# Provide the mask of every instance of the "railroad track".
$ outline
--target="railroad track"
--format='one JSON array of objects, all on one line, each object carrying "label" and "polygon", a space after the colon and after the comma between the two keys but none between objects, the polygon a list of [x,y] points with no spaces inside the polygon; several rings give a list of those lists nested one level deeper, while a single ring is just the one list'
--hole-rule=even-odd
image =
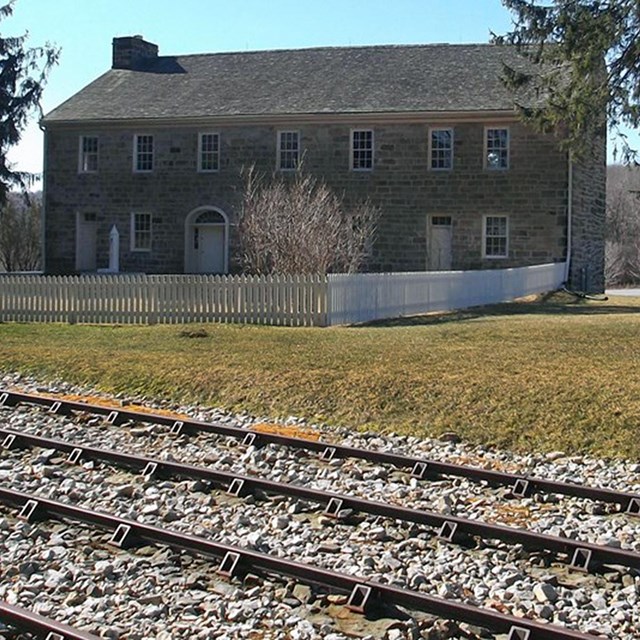
[{"label": "railroad track", "polygon": [[168,477],[206,481],[223,488],[233,496],[241,497],[257,490],[270,494],[299,498],[325,505],[324,515],[340,519],[341,513],[355,511],[431,527],[437,530],[437,537],[450,542],[465,541],[468,537],[475,536],[485,539],[520,544],[531,549],[540,549],[567,556],[573,569],[585,571],[597,569],[604,564],[620,565],[640,570],[640,553],[572,539],[542,534],[465,518],[445,515],[430,511],[409,508],[265,479],[254,476],[240,475],[223,471],[98,448],[83,446],[59,439],[45,438],[13,430],[0,428],[0,440],[4,449],[22,446],[37,447],[69,453],[68,462],[75,464],[88,460],[108,462],[123,467],[138,470],[145,478]]},{"label": "railroad track", "polygon": [[[547,623],[525,620],[483,607],[457,602],[392,584],[270,555],[237,545],[228,545],[182,531],[175,531],[64,503],[33,493],[0,486],[0,503],[20,508],[21,520],[50,519],[84,523],[113,532],[111,543],[122,550],[142,543],[165,545],[214,560],[214,568],[220,575],[232,578],[248,571],[292,578],[301,582],[320,586],[328,591],[347,594],[349,609],[364,613],[381,601],[484,627],[508,635],[509,640],[534,640],[572,638],[594,638],[593,630],[588,634]],[[594,571],[601,565],[618,565],[640,570],[640,554],[633,551],[513,528],[421,509],[415,509],[248,475],[128,453],[33,434],[14,429],[0,428],[0,463],[2,449],[38,447],[68,453],[67,463],[75,465],[91,460],[129,469],[143,477],[146,483],[167,478],[200,480],[239,498],[255,493],[292,497],[322,505],[324,515],[340,522],[346,513],[357,512],[432,527],[440,539],[456,544],[466,535],[559,553],[575,570]],[[428,481],[436,475],[453,475],[513,488],[515,497],[523,497],[542,490],[538,485],[517,486],[517,480],[531,481],[527,477],[352,447],[295,438],[223,424],[176,418],[170,416],[15,392],[0,392],[0,406],[11,407],[27,404],[46,408],[51,416],[81,412],[104,416],[107,423],[115,426],[130,421],[164,425],[173,436],[200,432],[231,436],[247,445],[276,444],[319,453],[319,458],[329,463],[337,457],[351,457],[394,466],[411,471],[415,482]],[[564,490],[545,491],[586,498],[593,498],[617,505],[629,516],[635,516],[638,496],[634,494],[541,480],[548,487],[562,486]],[[51,640],[92,637],[85,635],[63,635],[51,630]],[[0,621],[11,622],[11,616],[0,607]],[[29,629],[14,620],[15,627]]]},{"label": "railroad track", "polygon": [[[379,601],[483,626],[500,633],[508,633],[509,640],[592,640],[594,636],[569,629],[510,616],[494,611],[451,601],[395,586],[336,572],[246,549],[218,543],[207,539],[137,522],[0,487],[0,502],[20,508],[18,518],[28,521],[55,518],[87,524],[111,531],[110,543],[119,549],[127,549],[143,543],[165,545],[218,561],[217,573],[229,578],[249,570],[289,577],[311,585],[318,585],[337,592],[350,594],[346,607],[358,613],[366,613]],[[33,622],[31,617],[17,619],[0,608],[0,616],[19,626],[24,622]],[[63,635],[60,638],[90,638],[86,635]]]},{"label": "railroad track", "polygon": [[269,443],[316,453],[326,462],[338,457],[359,459],[374,463],[388,464],[401,469],[410,469],[413,477],[425,481],[440,476],[462,477],[494,485],[510,487],[512,495],[518,498],[537,493],[559,494],[619,505],[621,510],[632,516],[640,516],[640,495],[598,487],[550,480],[538,477],[504,472],[375,450],[281,435],[213,422],[206,422],[184,418],[178,420],[173,417],[153,412],[131,410],[124,407],[113,407],[9,390],[0,391],[0,406],[14,406],[23,403],[41,406],[54,413],[84,412],[104,416],[109,424],[116,425],[131,421],[168,426],[172,434],[177,435],[202,432],[231,437],[240,440],[246,445],[258,446]]},{"label": "railroad track", "polygon": [[12,626],[20,630],[48,640],[99,640],[97,636],[78,630],[49,618],[34,613],[26,609],[0,601],[0,621]]}]

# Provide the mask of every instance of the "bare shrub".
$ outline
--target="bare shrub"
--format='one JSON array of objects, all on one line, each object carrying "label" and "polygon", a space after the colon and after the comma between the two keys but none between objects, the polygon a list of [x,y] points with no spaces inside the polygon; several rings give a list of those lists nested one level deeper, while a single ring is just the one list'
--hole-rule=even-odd
[{"label": "bare shrub", "polygon": [[276,175],[267,180],[252,167],[243,173],[244,183],[243,199],[238,226],[240,240],[242,265],[245,271],[261,274],[325,274],[329,272],[355,272],[361,268],[370,253],[380,211],[368,202],[363,202],[351,207],[347,206],[344,199],[333,192],[324,181],[305,172],[302,166],[292,176]]},{"label": "bare shrub", "polygon": [[7,271],[30,271],[38,269],[40,264],[41,203],[39,197],[32,197],[29,203],[25,203],[20,197],[11,194],[0,211],[0,267]]}]

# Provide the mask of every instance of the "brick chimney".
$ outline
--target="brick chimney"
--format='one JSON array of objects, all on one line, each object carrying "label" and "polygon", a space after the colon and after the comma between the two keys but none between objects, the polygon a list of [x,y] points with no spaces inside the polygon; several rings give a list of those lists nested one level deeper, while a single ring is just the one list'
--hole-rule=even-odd
[{"label": "brick chimney", "polygon": [[139,35],[134,36],[118,37],[113,39],[112,69],[130,69],[134,70],[144,66],[145,61],[158,57],[158,46],[144,40],[143,36]]}]

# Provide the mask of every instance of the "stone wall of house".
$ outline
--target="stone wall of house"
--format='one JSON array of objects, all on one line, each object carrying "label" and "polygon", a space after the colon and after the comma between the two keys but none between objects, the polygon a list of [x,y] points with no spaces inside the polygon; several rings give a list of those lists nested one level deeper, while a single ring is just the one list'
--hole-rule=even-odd
[{"label": "stone wall of house", "polygon": [[572,206],[572,259],[571,259],[568,286],[574,290],[596,293],[604,292],[604,248],[606,193],[606,139],[603,135],[573,163]]},{"label": "stone wall of house", "polygon": [[[567,160],[551,140],[515,122],[510,123],[510,169],[492,171],[483,168],[484,126],[504,126],[489,122],[437,124],[455,127],[454,168],[450,171],[430,171],[428,151],[429,124],[370,124],[364,118],[361,122],[310,125],[132,129],[66,128],[50,125],[47,134],[45,203],[46,211],[46,271],[50,273],[74,273],[76,244],[76,214],[95,213],[97,224],[97,267],[108,266],[108,231],[114,223],[120,231],[121,271],[180,273],[185,269],[185,219],[196,207],[213,206],[225,212],[233,224],[241,195],[241,168],[254,164],[259,171],[271,172],[275,169],[277,130],[299,130],[307,169],[323,176],[331,187],[351,201],[367,198],[383,210],[369,269],[388,271],[425,270],[427,261],[429,215],[452,217],[452,269],[500,268],[564,260],[566,250]],[[587,206],[574,206],[576,269],[588,253],[596,254],[599,249],[585,248],[591,227],[578,221],[584,212],[596,221],[604,188],[584,173],[576,182]],[[509,216],[509,255],[505,259],[483,259],[483,218],[486,214]],[[375,166],[373,171],[350,172],[350,129],[370,128],[374,130]],[[197,173],[198,131],[214,131],[220,133],[220,170],[215,173]],[[130,251],[130,213],[149,212],[153,215],[152,250],[146,253]],[[151,174],[133,172],[133,134],[153,134],[155,147],[155,167]],[[78,173],[79,138],[82,134],[99,136],[99,172],[91,174]],[[231,268],[237,238],[231,225]]]}]

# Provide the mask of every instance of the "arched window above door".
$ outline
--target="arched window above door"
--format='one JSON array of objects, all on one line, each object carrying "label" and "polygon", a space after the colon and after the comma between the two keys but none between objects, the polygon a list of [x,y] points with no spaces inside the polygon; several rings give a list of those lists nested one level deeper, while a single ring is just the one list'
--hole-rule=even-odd
[{"label": "arched window above door", "polygon": [[225,219],[220,212],[211,209],[201,212],[197,217],[192,224],[196,225],[205,224],[227,224]]}]

